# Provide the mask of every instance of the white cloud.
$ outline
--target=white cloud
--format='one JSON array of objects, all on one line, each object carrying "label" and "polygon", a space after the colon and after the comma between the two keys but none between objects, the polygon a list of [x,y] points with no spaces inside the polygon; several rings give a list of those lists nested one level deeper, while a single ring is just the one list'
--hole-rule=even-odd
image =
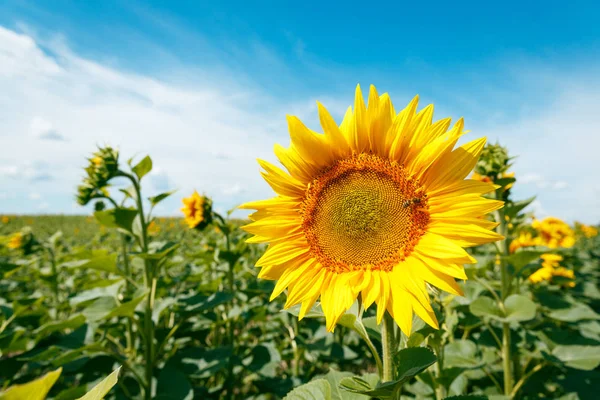
[{"label": "white cloud", "polygon": [[30,128],[32,136],[39,139],[51,140],[62,141],[66,140],[54,127],[52,123],[39,116],[33,118]]},{"label": "white cloud", "polygon": [[[54,184],[43,189],[63,197],[66,209],[82,175],[87,156],[99,145],[109,144],[119,148],[125,161],[129,156],[150,154],[158,168],[146,180],[147,195],[171,189],[179,189],[178,196],[184,195],[195,188],[214,197],[216,202],[226,202],[225,208],[241,202],[231,196],[241,194],[238,182],[243,181],[251,189],[243,193],[253,197],[265,197],[268,192],[258,173],[257,157],[272,159],[271,151],[273,142],[287,143],[285,110],[303,108],[306,101],[287,105],[277,102],[262,93],[238,85],[233,81],[215,81],[211,79],[178,85],[141,75],[117,70],[74,54],[63,42],[55,40],[44,43],[45,53],[31,37],[0,27],[0,135],[3,151],[0,155],[0,184],[25,196],[29,186],[20,180],[42,181],[55,178]],[[31,142],[31,136],[48,139],[68,136],[69,141],[54,140],[36,144]],[[261,103],[260,112],[255,111],[257,103]],[[175,205],[178,199],[168,199]]]},{"label": "white cloud", "polygon": [[37,200],[41,198],[41,195],[40,194],[36,192],[33,192],[29,194],[29,199],[33,200]]},{"label": "white cloud", "polygon": [[561,190],[566,188],[569,186],[567,182],[563,180],[558,180],[558,181],[545,178],[545,177],[540,174],[536,173],[525,173],[518,177],[517,181],[519,184],[530,185],[534,185],[539,189],[544,189],[549,188],[555,190]]}]

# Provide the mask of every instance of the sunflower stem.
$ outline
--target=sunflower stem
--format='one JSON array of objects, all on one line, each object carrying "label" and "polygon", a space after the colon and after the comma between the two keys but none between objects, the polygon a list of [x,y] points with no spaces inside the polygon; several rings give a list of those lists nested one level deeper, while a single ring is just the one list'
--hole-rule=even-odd
[{"label": "sunflower stem", "polygon": [[[504,238],[501,243],[501,259],[500,266],[502,291],[501,289],[502,306],[504,306],[504,302],[509,295],[511,283],[511,277],[507,268],[506,262],[506,258],[509,254],[509,248],[507,224],[505,216],[504,209],[499,209],[496,214],[499,224],[499,232]],[[504,395],[512,399],[513,384],[510,329],[510,324],[506,322],[502,324],[502,360],[504,380]],[[496,190],[496,198],[502,201],[502,189]]]},{"label": "sunflower stem", "polygon": [[[152,385],[154,366],[154,344],[155,328],[152,319],[156,289],[156,284],[155,269],[150,260],[144,258],[144,282],[148,292],[144,315],[144,324],[143,328],[145,340],[145,380],[144,400],[150,400],[152,397]],[[133,175],[120,171],[120,175],[127,178],[132,182],[136,196],[135,200],[141,228],[141,231],[138,238],[141,249],[144,254],[148,254],[148,234],[147,230],[148,226],[144,212],[140,183]]]},{"label": "sunflower stem", "polygon": [[382,353],[383,369],[381,377],[381,382],[388,382],[394,380],[394,358],[396,347],[394,331],[394,327],[395,323],[391,315],[387,312],[385,312],[382,327]]}]

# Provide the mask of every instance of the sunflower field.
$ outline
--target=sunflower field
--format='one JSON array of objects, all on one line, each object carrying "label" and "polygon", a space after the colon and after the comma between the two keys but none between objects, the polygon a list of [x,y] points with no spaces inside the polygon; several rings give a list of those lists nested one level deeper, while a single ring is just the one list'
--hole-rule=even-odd
[{"label": "sunflower field", "polygon": [[[274,148],[283,168],[259,159],[262,175],[274,191],[272,198],[239,205],[238,209],[251,210],[248,219],[231,218],[234,210],[222,215],[215,211],[209,194],[169,192],[146,193],[144,179],[153,168],[151,156],[124,160],[121,153],[134,154],[137,149],[98,148],[87,160],[83,180],[72,193],[89,214],[81,216],[28,216],[0,215],[0,399],[181,399],[329,400],[406,399],[596,399],[600,397],[600,240],[597,227],[551,217],[537,218],[527,208],[534,199],[514,199],[512,189],[520,180],[511,170],[515,157],[504,147],[475,138],[460,144],[464,121],[433,120],[433,106],[419,108],[418,96],[397,112],[388,96],[371,87],[366,101],[357,87],[355,103],[338,124],[322,104],[317,104],[321,128],[314,132],[295,117],[288,117],[291,146]],[[154,207],[173,195],[181,197],[182,217],[156,217]]]}]

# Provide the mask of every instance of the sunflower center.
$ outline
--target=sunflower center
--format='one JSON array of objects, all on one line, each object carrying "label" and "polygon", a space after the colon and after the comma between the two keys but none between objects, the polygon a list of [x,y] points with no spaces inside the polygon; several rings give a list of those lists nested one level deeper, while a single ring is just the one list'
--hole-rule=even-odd
[{"label": "sunflower center", "polygon": [[409,177],[401,165],[370,154],[361,154],[351,158],[339,161],[325,171],[310,184],[302,207],[303,229],[313,254],[325,268],[337,272],[361,269],[375,269],[390,270],[412,252],[415,244],[425,231],[429,218],[427,196],[417,181]]}]

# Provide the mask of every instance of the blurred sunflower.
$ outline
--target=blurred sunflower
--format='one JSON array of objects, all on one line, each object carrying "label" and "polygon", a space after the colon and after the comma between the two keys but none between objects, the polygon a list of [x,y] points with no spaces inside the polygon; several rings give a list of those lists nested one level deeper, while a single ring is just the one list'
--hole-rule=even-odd
[{"label": "blurred sunflower", "polygon": [[286,308],[301,303],[299,318],[303,318],[319,297],[329,332],[360,295],[365,309],[376,302],[378,323],[387,310],[406,334],[410,333],[414,310],[430,326],[437,327],[437,321],[430,303],[426,282],[458,296],[462,293],[454,278],[467,279],[462,264],[476,262],[463,248],[496,241],[503,238],[490,230],[497,225],[480,217],[501,207],[503,202],[484,198],[480,195],[495,190],[492,184],[465,179],[472,170],[485,143],[485,137],[452,149],[464,133],[462,118],[451,128],[449,118],[432,123],[433,105],[417,112],[417,96],[397,115],[388,94],[380,95],[372,85],[366,107],[359,86],[356,90],[354,111],[350,107],[339,127],[323,105],[317,104],[324,135],[310,130],[296,117],[288,116],[291,145],[288,149],[275,145],[275,154],[290,173],[259,159],[263,176],[277,194],[275,198],[243,204],[241,208],[258,210],[249,217],[254,221],[243,228],[254,236],[248,242],[270,242],[266,252],[255,264],[262,268],[258,277],[277,281],[271,300],[288,288]]},{"label": "blurred sunflower", "polygon": [[7,216],[3,216],[2,219],[2,223],[4,224],[8,224],[10,220],[11,219]]},{"label": "blurred sunflower", "polygon": [[11,236],[7,246],[8,246],[9,249],[15,249],[13,250],[19,249],[23,246],[24,242],[24,236],[21,232],[17,232]]},{"label": "blurred sunflower", "polygon": [[154,220],[152,221],[151,221],[147,228],[148,234],[152,236],[155,236],[159,234],[161,230],[160,226]]},{"label": "blurred sunflower", "polygon": [[596,227],[577,222],[575,224],[576,229],[584,236],[587,238],[591,238],[597,236],[598,234],[598,230]]},{"label": "blurred sunflower", "polygon": [[555,217],[547,217],[542,220],[533,220],[532,227],[537,230],[539,239],[539,244],[551,248],[563,247],[568,248],[573,246],[575,242],[575,233],[569,226],[569,225],[560,219]]},{"label": "blurred sunflower", "polygon": [[184,206],[181,210],[185,216],[185,221],[190,229],[196,229],[201,230],[212,222],[212,201],[205,196],[201,196],[195,191],[190,197],[182,199]]},{"label": "blurred sunflower", "polygon": [[521,231],[518,237],[513,240],[510,244],[509,249],[510,253],[513,253],[520,248],[526,247],[530,247],[535,246],[539,244],[538,238],[534,238],[531,233],[532,232]]},{"label": "blurred sunflower", "polygon": [[533,283],[539,283],[543,281],[552,281],[552,277],[559,277],[571,280],[563,283],[566,286],[571,287],[575,287],[575,282],[571,281],[575,279],[574,271],[568,269],[559,265],[562,260],[563,262],[563,257],[556,254],[547,253],[540,256],[542,260],[542,268],[540,268],[529,276],[528,280]]}]

